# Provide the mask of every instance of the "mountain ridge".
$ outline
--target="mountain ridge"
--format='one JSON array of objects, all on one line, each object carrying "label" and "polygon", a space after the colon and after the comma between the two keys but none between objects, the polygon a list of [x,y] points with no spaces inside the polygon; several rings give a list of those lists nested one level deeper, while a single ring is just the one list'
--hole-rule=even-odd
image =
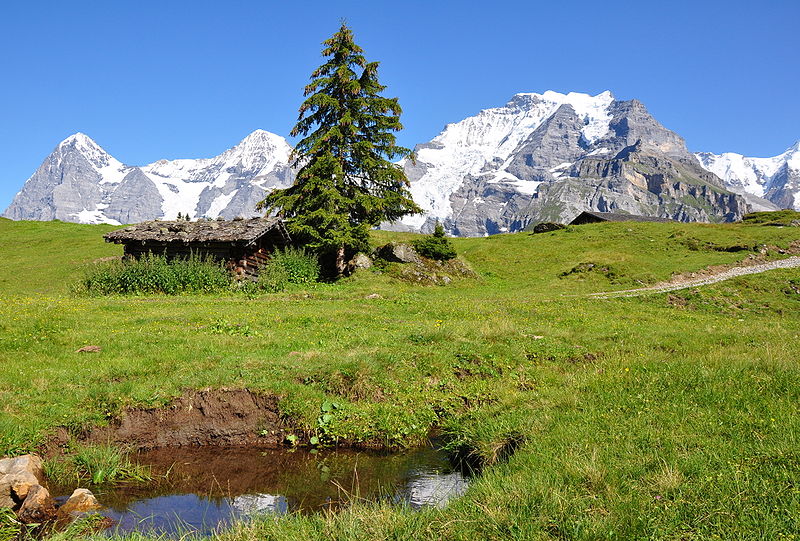
[{"label": "mountain ridge", "polygon": [[[428,232],[439,219],[452,235],[475,236],[518,230],[538,221],[569,221],[582,210],[617,211],[691,221],[728,221],[738,219],[750,206],[759,211],[778,207],[760,197],[800,204],[800,141],[776,158],[749,158],[736,154],[689,153],[683,138],[660,124],[639,100],[617,100],[609,90],[593,96],[581,92],[516,93],[503,106],[485,109],[474,115],[446,125],[436,137],[415,147],[416,161],[399,161],[408,176],[412,195],[425,212],[381,227]],[[284,137],[264,130],[255,130],[232,147],[212,158],[160,160],[141,166],[129,166],[114,158],[86,134],[78,132],[61,141],[19,192],[3,215],[12,219],[59,220],[89,223],[131,223],[155,218],[174,219],[178,214],[208,218],[258,215],[254,206],[269,190],[290,185],[295,175],[288,160],[292,149]]]},{"label": "mountain ridge", "polygon": [[127,166],[109,154],[89,136],[80,132],[69,136],[59,143],[39,168],[27,181],[3,215],[12,219],[51,220],[120,224],[156,218],[174,218],[179,213],[193,217],[256,215],[255,205],[270,188],[287,186],[293,181],[288,161],[291,147],[282,136],[263,130],[255,130],[234,146],[212,158],[160,160],[141,166]]}]

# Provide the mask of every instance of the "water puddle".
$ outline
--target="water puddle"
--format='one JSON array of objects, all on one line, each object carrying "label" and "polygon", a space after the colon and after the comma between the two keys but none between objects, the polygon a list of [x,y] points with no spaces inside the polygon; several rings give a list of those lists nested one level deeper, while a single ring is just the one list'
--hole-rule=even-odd
[{"label": "water puddle", "polygon": [[321,451],[317,453],[268,449],[202,447],[157,450],[138,454],[137,462],[150,465],[154,474],[163,478],[146,486],[124,486],[109,490],[95,489],[96,496],[105,507],[103,513],[116,523],[107,532],[114,534],[141,532],[176,537],[187,532],[210,535],[235,521],[261,514],[311,513],[327,509],[335,510],[355,500],[374,500],[383,499],[417,509],[427,506],[444,506],[451,498],[461,495],[467,487],[468,476],[453,467],[443,452],[430,448],[395,454],[346,451]]}]

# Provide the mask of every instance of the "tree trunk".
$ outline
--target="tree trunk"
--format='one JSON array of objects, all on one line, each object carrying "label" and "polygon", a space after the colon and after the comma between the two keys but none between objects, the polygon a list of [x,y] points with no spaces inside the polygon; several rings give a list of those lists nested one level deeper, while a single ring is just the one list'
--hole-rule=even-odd
[{"label": "tree trunk", "polygon": [[346,269],[345,260],[345,248],[342,244],[337,250],[336,258],[335,263],[335,267],[337,278],[343,275]]}]

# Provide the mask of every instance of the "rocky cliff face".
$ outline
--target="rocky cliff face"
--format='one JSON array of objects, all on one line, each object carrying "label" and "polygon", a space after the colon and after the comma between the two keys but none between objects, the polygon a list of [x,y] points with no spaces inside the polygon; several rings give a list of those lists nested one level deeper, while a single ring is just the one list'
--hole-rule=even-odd
[{"label": "rocky cliff face", "polygon": [[685,221],[716,222],[738,220],[748,209],[741,197],[724,189],[717,177],[704,171],[677,152],[671,156],[655,151],[652,145],[648,147],[640,141],[625,148],[610,159],[590,157],[581,159],[571,166],[558,181],[540,185],[528,208],[524,209],[518,225],[523,226],[532,221],[563,221],[563,216],[573,216],[587,209],[603,212],[620,212]]},{"label": "rocky cliff face", "polygon": [[8,218],[20,220],[58,220],[87,223],[134,223],[156,218],[174,219],[178,214],[213,218],[257,215],[255,205],[270,189],[291,185],[293,174],[288,162],[291,148],[283,137],[258,129],[234,147],[214,158],[194,160],[161,160],[142,167],[127,166],[112,157],[85,134],[76,134],[61,142],[34,174],[26,182],[4,214]]},{"label": "rocky cliff face", "polygon": [[404,162],[415,200],[427,211],[425,215],[405,218],[400,226],[392,224],[386,227],[430,230],[438,218],[453,235],[472,236],[519,230],[538,221],[568,222],[583,210],[618,211],[689,221],[715,222],[737,220],[748,210],[744,198],[728,191],[719,177],[703,168],[687,149],[683,138],[659,124],[638,100],[617,101],[607,92],[595,96],[546,92],[542,94],[518,94],[504,107],[487,110],[450,126],[428,144],[417,147],[417,162]]}]

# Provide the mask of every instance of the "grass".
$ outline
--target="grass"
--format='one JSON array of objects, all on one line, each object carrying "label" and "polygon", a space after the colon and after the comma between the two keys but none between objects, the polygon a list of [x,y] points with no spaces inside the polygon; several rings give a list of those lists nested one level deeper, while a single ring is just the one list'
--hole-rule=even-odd
[{"label": "grass", "polygon": [[800,220],[800,212],[788,209],[777,211],[771,211],[755,212],[747,214],[742,218],[742,223],[752,225],[788,226],[794,221]]},{"label": "grass", "polygon": [[[659,223],[605,223],[536,235],[522,234],[452,240],[457,252],[480,276],[445,286],[417,286],[368,270],[335,284],[312,284],[280,294],[77,298],[68,292],[91,259],[119,255],[119,247],[100,242],[108,227],[0,221],[0,452],[17,454],[36,447],[58,425],[78,433],[87,426],[104,423],[128,405],[162,405],[185,390],[213,386],[242,387],[279,395],[281,412],[289,422],[324,441],[355,441],[407,447],[424,439],[432,426],[441,426],[454,450],[487,467],[464,495],[444,509],[419,512],[361,503],[338,514],[258,520],[217,537],[230,540],[264,539],[794,539],[800,531],[800,385],[799,348],[800,273],[791,269],[747,276],[695,290],[620,299],[586,298],[585,293],[650,285],[678,273],[739,261],[752,252],[723,248],[771,246],[768,258],[798,239],[797,228]],[[374,243],[419,238],[411,234],[375,232]],[[83,345],[100,345],[101,353],[75,353]]]},{"label": "grass", "polygon": [[78,445],[71,453],[65,456],[55,456],[45,461],[44,466],[44,471],[49,482],[63,486],[82,481],[97,485],[128,482],[139,483],[151,481],[152,476],[148,468],[132,463],[127,454],[121,449],[108,445]]}]

